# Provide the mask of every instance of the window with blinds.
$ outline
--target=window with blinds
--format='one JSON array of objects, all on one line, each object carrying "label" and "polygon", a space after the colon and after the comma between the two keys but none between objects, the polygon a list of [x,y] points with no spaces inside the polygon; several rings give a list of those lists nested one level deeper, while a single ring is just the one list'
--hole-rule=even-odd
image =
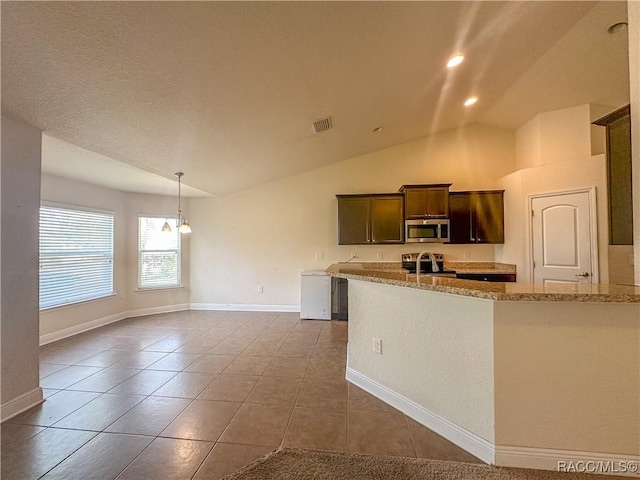
[{"label": "window with blinds", "polygon": [[177,287],[181,285],[181,271],[180,267],[181,261],[180,234],[174,221],[170,232],[161,231],[167,218],[149,217],[139,217],[138,239],[139,251],[138,274],[138,285],[140,289]]},{"label": "window with blinds", "polygon": [[114,235],[114,215],[109,213],[101,213],[49,206],[40,206],[40,283],[39,287],[40,297],[40,309],[44,309],[113,295],[113,257]]}]

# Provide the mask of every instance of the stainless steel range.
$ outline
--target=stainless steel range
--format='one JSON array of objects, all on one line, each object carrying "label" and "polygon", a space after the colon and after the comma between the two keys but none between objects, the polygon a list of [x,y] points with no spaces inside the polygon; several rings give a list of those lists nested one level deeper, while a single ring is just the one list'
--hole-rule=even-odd
[{"label": "stainless steel range", "polygon": [[[455,277],[457,273],[453,270],[448,270],[444,268],[444,255],[437,253],[432,253],[433,259],[423,256],[420,261],[420,273],[425,274],[442,276]],[[405,254],[402,254],[402,268],[407,270],[411,273],[416,273],[416,261],[419,253],[409,253]],[[438,273],[433,273],[434,271],[433,260],[437,264]]]}]

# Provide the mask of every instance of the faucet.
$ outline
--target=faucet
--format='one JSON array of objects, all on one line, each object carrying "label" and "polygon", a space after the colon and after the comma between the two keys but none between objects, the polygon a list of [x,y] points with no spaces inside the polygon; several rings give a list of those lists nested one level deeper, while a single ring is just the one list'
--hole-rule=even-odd
[{"label": "faucet", "polygon": [[439,272],[439,268],[435,259],[435,257],[432,252],[425,250],[418,254],[416,261],[416,282],[420,284],[420,272],[421,274],[420,262],[421,258],[426,255],[429,260],[431,261],[432,265],[432,272],[435,273]]}]

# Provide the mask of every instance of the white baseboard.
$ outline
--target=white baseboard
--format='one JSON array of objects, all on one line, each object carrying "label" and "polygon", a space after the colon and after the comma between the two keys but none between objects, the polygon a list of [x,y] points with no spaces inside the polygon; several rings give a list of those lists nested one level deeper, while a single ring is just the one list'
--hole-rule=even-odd
[{"label": "white baseboard", "polygon": [[43,402],[43,392],[41,386],[34,389],[11,400],[5,403],[0,406],[0,422],[3,422]]},{"label": "white baseboard", "polygon": [[106,325],[129,318],[160,313],[166,313],[185,310],[189,310],[189,304],[172,305],[153,307],[122,312],[97,319],[54,332],[47,334],[41,335],[39,339],[40,345],[44,345],[53,342]]},{"label": "white baseboard", "polygon": [[133,310],[124,312],[125,318],[129,318],[162,313],[170,313],[172,312],[190,310],[190,304],[186,303],[184,304],[177,304],[164,306],[152,307],[140,309]]},{"label": "white baseboard", "polygon": [[277,305],[255,304],[222,304],[200,303],[191,303],[189,307],[193,310],[210,310],[233,311],[249,311],[272,312],[300,312],[300,305]]},{"label": "white baseboard", "polygon": [[616,475],[635,478],[640,478],[640,471],[633,472],[625,471],[624,465],[640,465],[640,455],[623,455],[607,453],[537,448],[504,446],[495,446],[496,465],[520,468],[526,468],[558,471],[560,462],[564,462],[564,471],[572,472],[581,471],[585,473],[592,473]]},{"label": "white baseboard", "polygon": [[[507,446],[496,445],[395,392],[351,368],[347,368],[346,375],[347,380],[401,411],[418,422],[449,440],[487,463],[508,467],[536,469],[558,471],[561,462],[565,462],[564,467],[568,472],[572,468],[582,469],[583,473],[595,473],[640,478],[640,472],[623,471],[625,465],[640,466],[640,455],[624,455],[607,453]],[[590,471],[585,469],[597,469],[597,471]]]},{"label": "white baseboard", "polygon": [[399,410],[408,416],[447,439],[487,463],[493,464],[495,459],[495,449],[492,443],[437,414],[350,368],[347,368],[346,379],[352,383]]}]

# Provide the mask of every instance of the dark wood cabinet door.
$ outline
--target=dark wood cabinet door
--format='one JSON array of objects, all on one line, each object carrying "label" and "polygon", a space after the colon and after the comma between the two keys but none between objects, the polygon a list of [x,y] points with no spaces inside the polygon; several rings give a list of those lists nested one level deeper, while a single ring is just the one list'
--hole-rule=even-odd
[{"label": "dark wood cabinet door", "polygon": [[338,245],[348,245],[367,244],[371,242],[370,221],[370,212],[371,204],[370,197],[362,196],[338,196]]},{"label": "dark wood cabinet door", "polygon": [[371,243],[377,244],[404,243],[404,213],[403,211],[404,199],[402,194],[384,196],[371,196]]},{"label": "dark wood cabinet door", "polygon": [[405,200],[405,214],[407,219],[424,218],[427,211],[427,194],[425,188],[407,188],[404,190]]},{"label": "dark wood cabinet door", "polygon": [[471,196],[471,192],[456,192],[449,195],[450,231],[450,243],[461,244],[475,243],[475,238],[472,231],[472,217]]},{"label": "dark wood cabinet door", "polygon": [[403,186],[402,190],[405,196],[405,213],[406,219],[437,218],[447,218],[449,214],[449,189],[448,185],[442,186],[428,186]]},{"label": "dark wood cabinet door", "polygon": [[428,217],[443,218],[447,218],[449,214],[449,188],[441,187],[426,188],[426,202],[427,206],[426,213]]},{"label": "dark wood cabinet door", "polygon": [[504,243],[504,214],[503,191],[496,191],[494,192],[478,192],[473,194],[473,203],[475,207],[475,237],[477,243],[498,244]]},{"label": "dark wood cabinet door", "polygon": [[494,244],[504,243],[504,216],[503,191],[483,191],[481,192],[452,192],[449,196],[450,226],[450,243],[463,244],[477,243]]}]

